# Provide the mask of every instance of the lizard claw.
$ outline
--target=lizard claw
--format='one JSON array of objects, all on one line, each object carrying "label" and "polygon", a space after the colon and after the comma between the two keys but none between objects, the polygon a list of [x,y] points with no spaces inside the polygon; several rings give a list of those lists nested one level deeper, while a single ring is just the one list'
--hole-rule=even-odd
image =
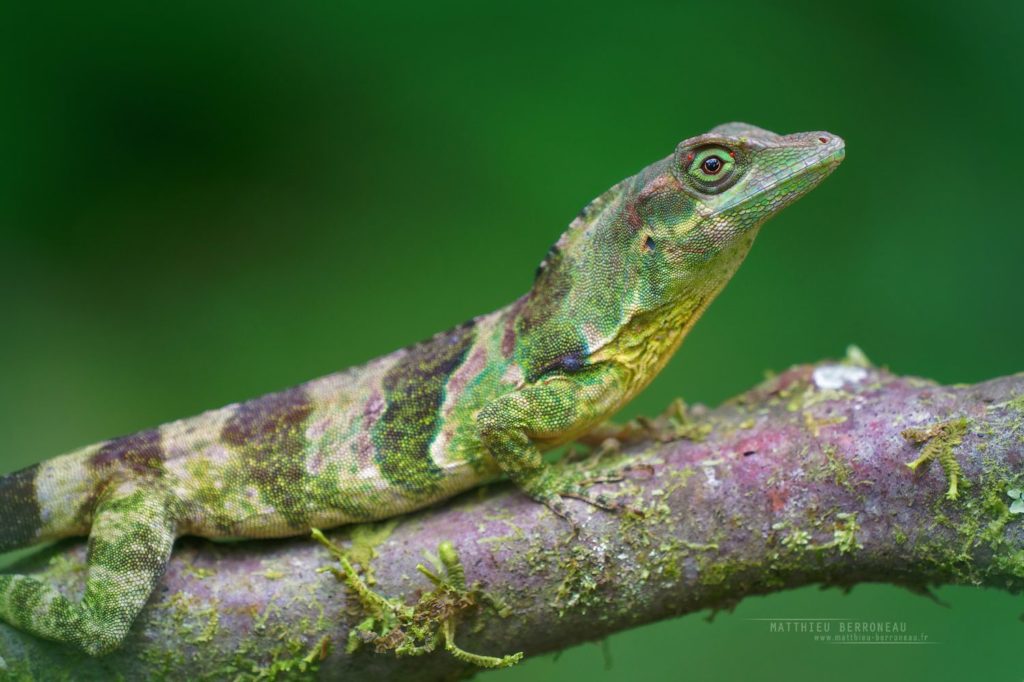
[{"label": "lizard claw", "polygon": [[616,468],[613,472],[600,476],[584,479],[578,482],[578,486],[583,487],[587,487],[591,485],[606,483],[618,483],[626,480],[627,474],[639,471],[644,471],[646,475],[643,480],[651,479],[655,473],[653,465],[647,464],[643,464],[629,463]]},{"label": "lizard claw", "polygon": [[580,535],[580,526],[570,514],[566,506],[559,495],[550,495],[539,500],[552,512],[561,518],[570,525],[573,540]]},{"label": "lizard claw", "polygon": [[584,492],[568,491],[558,493],[562,496],[580,500],[606,511],[617,513],[627,512],[644,518],[647,514],[641,509],[632,505],[616,501],[603,494],[593,495]]},{"label": "lizard claw", "polygon": [[616,500],[605,493],[593,493],[586,489],[592,485],[600,483],[616,483],[625,480],[625,474],[632,471],[643,470],[653,475],[653,467],[646,464],[636,465],[628,464],[619,468],[615,472],[582,480],[561,479],[547,472],[530,481],[527,485],[522,486],[529,495],[546,506],[554,513],[568,522],[572,528],[573,538],[580,534],[580,526],[573,518],[564,502],[564,498],[576,499],[608,512],[618,513],[626,512],[640,516],[644,516],[643,510]]}]

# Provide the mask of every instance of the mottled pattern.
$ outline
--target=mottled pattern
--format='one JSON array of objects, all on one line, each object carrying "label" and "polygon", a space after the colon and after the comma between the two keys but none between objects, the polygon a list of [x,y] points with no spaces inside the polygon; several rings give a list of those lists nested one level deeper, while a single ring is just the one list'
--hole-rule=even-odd
[{"label": "mottled pattern", "polygon": [[240,454],[245,473],[265,503],[278,511],[295,528],[300,529],[309,518],[303,487],[306,472],[304,454],[306,449],[305,424],[314,408],[300,387],[244,403],[229,419],[221,434],[221,440]]},{"label": "mottled pattern", "polygon": [[160,472],[165,455],[161,446],[161,436],[159,430],[153,429],[115,439],[104,444],[89,459],[89,465],[98,469],[113,466],[125,467],[140,474],[151,474]]},{"label": "mottled pattern", "polygon": [[117,647],[160,578],[175,537],[189,533],[213,538],[289,536],[321,527],[385,518],[418,509],[505,474],[533,498],[568,518],[562,497],[579,497],[607,507],[610,502],[552,474],[541,454],[595,427],[642,389],[662,368],[694,323],[738,268],[763,222],[820,182],[843,159],[843,141],[821,132],[782,136],[743,124],[730,124],[680,143],[675,152],[604,192],[579,214],[541,262],[532,289],[510,306],[363,365],[277,393],[78,450],[0,479],[0,549],[89,533],[88,580],[83,600],[75,603],[32,577],[0,575],[0,618],[30,632],[98,655]]},{"label": "mottled pattern", "polygon": [[382,476],[393,486],[418,494],[429,493],[436,488],[444,473],[430,458],[429,447],[441,424],[440,410],[449,378],[463,360],[473,340],[473,323],[468,323],[450,332],[439,335],[410,349],[382,378],[388,407],[374,428],[374,440],[377,445],[377,462]]}]

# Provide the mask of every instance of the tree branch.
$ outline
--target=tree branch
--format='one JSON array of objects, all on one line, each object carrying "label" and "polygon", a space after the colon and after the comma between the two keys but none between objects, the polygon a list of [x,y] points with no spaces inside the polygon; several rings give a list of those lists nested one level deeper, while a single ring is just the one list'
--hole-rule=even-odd
[{"label": "tree branch", "polygon": [[[1018,592],[1024,584],[1024,505],[1012,505],[1024,486],[1024,373],[971,386],[946,387],[852,363],[797,366],[715,410],[691,409],[688,423],[658,421],[658,433],[671,429],[690,438],[661,443],[641,438],[618,456],[601,456],[564,465],[587,476],[629,462],[637,464],[621,483],[599,484],[602,490],[643,513],[608,513],[571,500],[571,512],[583,530],[574,538],[567,523],[505,484],[473,492],[442,506],[388,523],[332,530],[326,536],[349,551],[348,558],[372,573],[371,589],[414,608],[379,607],[374,624],[364,620],[374,606],[361,603],[352,587],[319,567],[341,568],[335,557],[310,538],[225,544],[189,539],[180,542],[162,584],[118,653],[92,660],[1,626],[0,648],[11,670],[49,679],[60,676],[111,678],[210,677],[283,679],[302,670],[317,669],[322,679],[368,676],[422,680],[457,677],[475,671],[473,665],[444,650],[444,630],[466,651],[491,655],[544,653],[648,622],[708,608],[728,608],[744,597],[815,583],[844,585],[877,580],[921,589],[934,584],[989,585]],[[84,544],[59,545],[21,568],[41,572],[77,596],[83,587]],[[449,540],[460,557],[469,588],[459,589],[457,571],[449,561],[449,576],[425,559]],[[400,657],[374,649],[407,649],[437,643],[433,654]],[[345,653],[350,630],[361,623],[358,651]],[[416,569],[426,563],[433,580]]]}]

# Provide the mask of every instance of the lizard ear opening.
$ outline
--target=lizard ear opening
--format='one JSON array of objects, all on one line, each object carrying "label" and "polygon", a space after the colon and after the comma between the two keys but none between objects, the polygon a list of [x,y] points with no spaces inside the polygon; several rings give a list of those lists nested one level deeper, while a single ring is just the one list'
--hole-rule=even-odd
[{"label": "lizard ear opening", "polygon": [[656,245],[654,240],[652,236],[646,235],[644,242],[644,249],[648,252],[652,252],[656,250]]}]

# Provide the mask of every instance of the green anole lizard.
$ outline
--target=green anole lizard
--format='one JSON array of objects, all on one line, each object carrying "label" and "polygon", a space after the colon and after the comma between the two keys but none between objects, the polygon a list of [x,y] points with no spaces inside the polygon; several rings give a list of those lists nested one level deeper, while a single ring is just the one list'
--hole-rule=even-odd
[{"label": "green anole lizard", "polygon": [[679,143],[674,153],[613,186],[582,210],[540,264],[531,290],[511,305],[368,363],[273,394],[74,451],[0,478],[0,551],[67,536],[89,535],[88,573],[84,597],[76,603],[32,576],[0,574],[0,619],[29,632],[99,656],[117,648],[164,572],[176,537],[257,538],[292,536],[323,528],[397,516],[505,475],[530,497],[569,518],[563,497],[576,497],[609,509],[616,505],[573,481],[552,473],[541,453],[592,431],[651,381],[743,260],[763,222],[822,181],[844,159],[844,141],[828,132],[781,135],[735,122]]}]

